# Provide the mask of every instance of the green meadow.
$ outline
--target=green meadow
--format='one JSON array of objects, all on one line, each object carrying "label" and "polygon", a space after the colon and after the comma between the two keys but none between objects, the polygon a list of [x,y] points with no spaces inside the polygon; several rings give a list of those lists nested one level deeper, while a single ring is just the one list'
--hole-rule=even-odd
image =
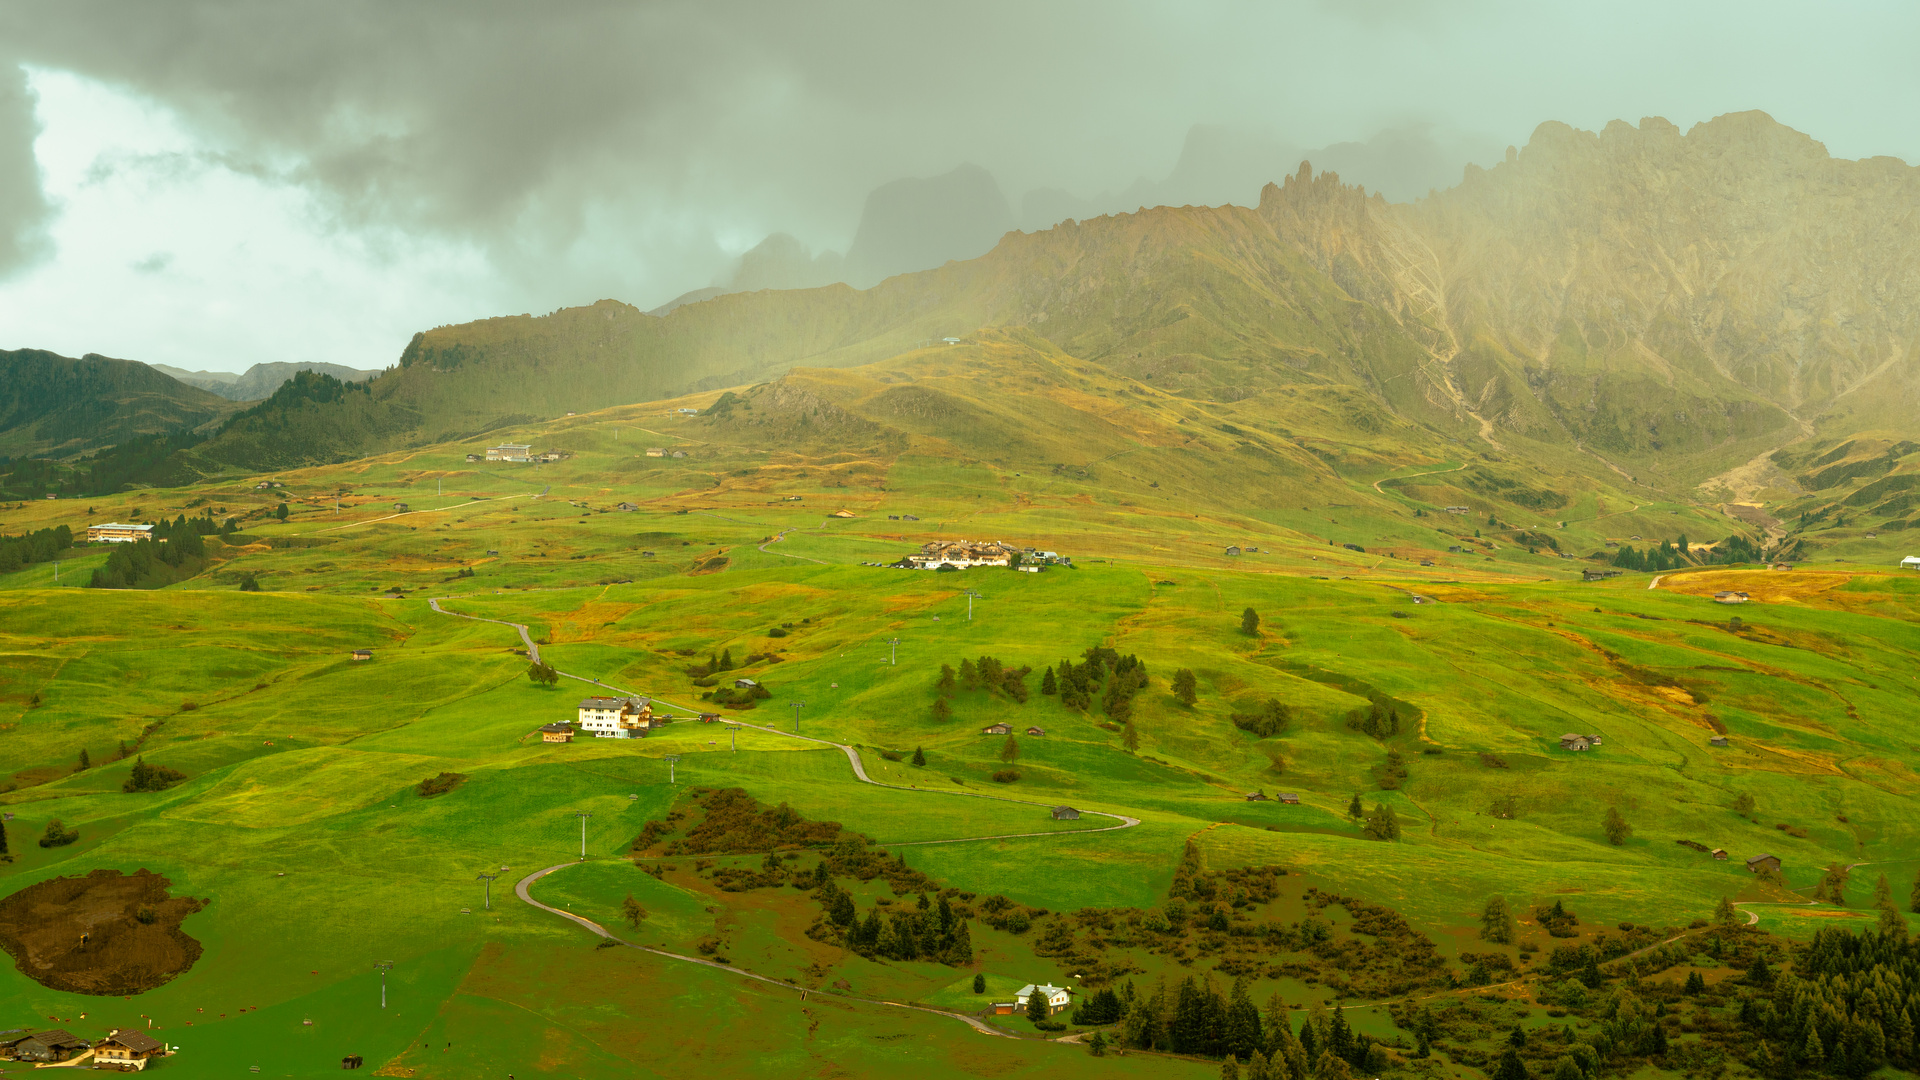
[{"label": "green meadow", "polygon": [[[53,992],[10,968],[0,976],[2,1026],[146,1026],[183,1049],[159,1067],[186,1075],[320,1075],[355,1053],[397,1075],[666,1076],[727,1058],[729,1074],[1122,1075],[1218,1075],[1218,1066],[1143,1055],[1098,1059],[1003,1022],[1015,1039],[984,1038],[953,1019],[854,1001],[832,990],[973,1012],[976,968],[994,993],[1074,975],[1025,935],[978,927],[974,967],[866,959],[804,936],[818,909],[798,890],[721,892],[684,857],[656,876],[626,857],[637,835],[699,788],[729,787],[866,835],[942,885],[1052,911],[1158,908],[1190,842],[1209,868],[1285,867],[1293,905],[1303,885],[1392,907],[1455,962],[1492,894],[1523,912],[1559,899],[1586,923],[1682,928],[1726,897],[1755,904],[1763,931],[1796,941],[1837,922],[1872,925],[1866,899],[1881,872],[1904,898],[1920,868],[1911,713],[1920,661],[1920,586],[1880,571],[1754,575],[1756,602],[1728,609],[1684,574],[1582,583],[1574,563],[1511,544],[1450,554],[1474,525],[1425,512],[1445,460],[1355,470],[1354,494],[1235,515],[1184,512],[1173,493],[935,453],[835,460],[709,443],[691,422],[618,411],[558,421],[539,432],[574,455],[543,467],[468,465],[463,444],[275,475],[287,488],[258,492],[251,477],[96,500],[98,520],[215,510],[243,520],[198,578],[148,593],[82,588],[100,549],[0,577],[0,798],[13,860],[0,866],[6,894],[56,875],[149,868],[208,905],[183,925],[205,950],[189,972],[130,1000]],[[771,694],[750,709],[719,708],[742,728],[676,722],[646,739],[542,743],[536,731],[601,686],[651,696],[687,715],[711,708],[693,667],[723,653]],[[1118,723],[1040,692],[1042,671],[1098,646],[1140,658],[1149,680],[1133,701],[1134,750]],[[931,573],[881,567],[937,537],[994,538],[1071,555],[1073,567]],[[687,954],[714,937],[734,965],[793,983],[791,990],[615,947],[512,896],[526,873],[571,861],[533,893],[644,944]],[[1591,491],[1563,511],[1570,537],[1714,528],[1699,509],[1605,505]],[[957,687],[937,718],[939,669],[984,656],[1031,670],[1028,701]],[[434,613],[427,598],[455,613],[527,625],[545,660],[574,678],[538,687],[511,628]],[[1801,908],[1827,866],[1855,864],[1847,908]],[[121,791],[136,759],[178,770],[188,779],[157,794]],[[1346,811],[1355,794],[1399,820],[1399,840],[1371,840]],[[1291,712],[1285,732],[1259,739],[1232,722],[1271,698]],[[1329,988],[1261,975],[1252,993],[1309,1006]],[[78,507],[33,503],[5,511],[7,532],[43,527]],[[1345,721],[1375,700],[1393,702],[1399,730],[1372,736]],[[1135,982],[1206,971],[1137,952]],[[802,736],[854,746],[878,786],[856,783],[846,757]],[[1764,852],[1783,860],[1783,883],[1764,885],[1743,861]],[[1141,819],[1114,832],[1109,818],[1053,819],[1059,804]],[[34,843],[54,817],[80,832],[65,848]],[[432,799],[414,787],[445,771],[467,779]],[[640,447],[677,438],[690,458],[645,458]],[[1591,752],[1561,750],[1565,732],[1603,735]],[[1609,808],[1633,827],[1622,844],[1602,835]],[[1178,669],[1195,673],[1194,705],[1172,694]],[[862,909],[888,894],[875,882],[853,888]],[[634,927],[620,913],[630,895],[649,915]],[[1015,760],[986,726],[1012,725]],[[376,961],[393,961],[383,1011]]]}]

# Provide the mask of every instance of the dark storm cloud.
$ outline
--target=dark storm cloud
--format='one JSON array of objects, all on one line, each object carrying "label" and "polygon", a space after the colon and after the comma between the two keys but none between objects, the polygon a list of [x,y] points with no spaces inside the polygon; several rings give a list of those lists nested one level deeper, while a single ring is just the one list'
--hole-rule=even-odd
[{"label": "dark storm cloud", "polygon": [[52,209],[42,190],[32,144],[39,130],[34,113],[34,103],[21,69],[0,63],[0,279],[29,265],[47,250],[43,230]]},{"label": "dark storm cloud", "polygon": [[[1912,102],[1912,79],[1892,43],[1911,40],[1912,16],[1896,10],[1823,16],[1819,27],[1746,4],[1622,10],[1616,5],[1423,4],[1402,0],[1277,3],[692,3],[250,2],[8,4],[0,0],[0,46],[26,65],[74,72],[160,103],[177,114],[221,163],[309,190],[335,227],[473,242],[533,300],[573,301],[592,291],[644,300],[703,283],[769,231],[789,231],[813,248],[846,247],[868,191],[900,176],[934,176],[970,162],[990,170],[1016,208],[1132,209],[1123,196],[1249,200],[1303,148],[1328,147],[1373,186],[1403,199],[1455,180],[1469,155],[1486,162],[1545,118],[1587,126],[1659,112],[1685,125],[1729,109],[1766,108],[1824,138],[1881,139],[1846,101]],[[0,193],[8,227],[45,216],[20,168],[31,125],[10,66],[0,80]],[[1248,133],[1240,145],[1208,149],[1220,168],[1181,156],[1193,125]],[[1823,64],[1853,73],[1845,90],[1822,90]],[[1193,174],[1183,190],[1164,186],[1181,167]]]}]

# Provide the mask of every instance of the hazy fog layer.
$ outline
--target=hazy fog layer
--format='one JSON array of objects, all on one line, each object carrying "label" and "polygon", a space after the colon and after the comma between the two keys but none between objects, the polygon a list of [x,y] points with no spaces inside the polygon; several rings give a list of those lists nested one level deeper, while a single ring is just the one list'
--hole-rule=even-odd
[{"label": "hazy fog layer", "polygon": [[1389,0],[1306,3],[640,4],[69,2],[0,6],[0,347],[32,346],[237,371],[259,361],[324,361],[364,368],[389,364],[415,328],[615,297],[650,307],[686,290],[733,279],[740,256],[774,232],[877,273],[918,255],[912,237],[859,230],[868,195],[889,182],[978,165],[1000,192],[969,189],[975,233],[1005,215],[1018,228],[1160,201],[1253,201],[1258,185],[1309,155],[1399,199],[1454,181],[1467,160],[1489,163],[1548,118],[1588,128],[1658,114],[1685,126],[1727,111],[1761,108],[1849,157],[1890,154],[1920,161],[1920,66],[1909,61],[1920,13],[1913,5],[1403,3]]}]

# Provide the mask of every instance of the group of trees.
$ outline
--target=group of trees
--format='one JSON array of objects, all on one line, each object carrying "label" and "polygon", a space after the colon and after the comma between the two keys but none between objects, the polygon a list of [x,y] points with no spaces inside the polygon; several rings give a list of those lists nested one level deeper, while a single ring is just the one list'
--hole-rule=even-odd
[{"label": "group of trees", "polygon": [[1291,711],[1289,706],[1271,697],[1248,712],[1234,712],[1230,718],[1236,727],[1260,738],[1270,737],[1284,733],[1291,725]]},{"label": "group of trees", "polygon": [[1076,666],[1068,659],[1063,659],[1043,680],[1042,691],[1047,694],[1049,682],[1058,692],[1063,704],[1076,709],[1090,709],[1096,691],[1100,693],[1102,711],[1117,723],[1129,723],[1133,698],[1150,682],[1147,667],[1135,654],[1121,655],[1111,648],[1096,645],[1084,651],[1082,663]]},{"label": "group of trees", "polygon": [[936,689],[941,696],[935,710],[940,719],[946,719],[950,712],[950,706],[944,713],[940,707],[958,688],[973,691],[984,689],[991,693],[1001,693],[1017,703],[1024,704],[1030,696],[1025,680],[1032,671],[1031,666],[1009,667],[995,657],[984,655],[976,659],[963,658],[957,673],[950,665],[942,664]]},{"label": "group of trees", "polygon": [[859,918],[853,897],[824,874],[817,874],[816,898],[822,905],[828,923],[838,931],[846,947],[862,956],[904,961],[925,960],[960,967],[972,963],[973,952],[967,920],[956,915],[944,894],[936,904],[922,891],[915,906],[895,905],[885,910],[876,904],[863,919]]},{"label": "group of trees", "polygon": [[1909,1071],[1920,1065],[1920,1045],[1916,1045],[1916,1028],[1920,1028],[1920,954],[1905,940],[1904,923],[1899,934],[1866,931],[1858,935],[1839,928],[1820,929],[1795,961],[1794,970],[1771,978],[1762,966],[1746,980],[1759,993],[1742,1001],[1739,1019],[1757,1038],[1753,1064],[1767,1076],[1790,1077],[1805,1071],[1822,1071],[1845,1077],[1863,1077],[1888,1063]]},{"label": "group of trees", "polygon": [[10,573],[28,565],[51,561],[73,547],[71,530],[65,524],[14,537],[0,536],[0,574]]},{"label": "group of trees", "polygon": [[1261,1009],[1250,1000],[1245,979],[1238,979],[1224,996],[1210,976],[1189,976],[1171,988],[1162,979],[1151,993],[1138,993],[1129,981],[1114,998],[1124,1011],[1115,1041],[1127,1047],[1227,1059],[1222,1075],[1257,1080],[1350,1080],[1358,1069],[1378,1074],[1390,1061],[1384,1048],[1370,1038],[1354,1032],[1340,1011],[1316,1006],[1297,1035],[1281,997],[1275,993]]},{"label": "group of trees", "polygon": [[1657,547],[1651,546],[1642,551],[1623,544],[1611,561],[1611,565],[1624,569],[1649,572],[1662,572],[1694,565],[1703,562],[1710,564],[1731,564],[1763,561],[1764,553],[1751,540],[1740,534],[1731,535],[1702,555],[1694,551],[1684,533],[1674,541],[1662,540]]},{"label": "group of trees", "polygon": [[141,792],[155,792],[164,790],[187,779],[186,774],[172,768],[145,764],[143,756],[136,760],[129,777],[123,784],[123,791],[128,793]]},{"label": "group of trees", "polygon": [[1401,720],[1396,702],[1376,692],[1369,695],[1370,701],[1368,708],[1349,710],[1343,720],[1349,729],[1361,731],[1376,739],[1384,739],[1398,735],[1401,730]]},{"label": "group of trees", "polygon": [[1371,838],[1378,840],[1398,840],[1401,835],[1401,827],[1395,814],[1381,802],[1376,802],[1372,811],[1365,811],[1360,792],[1354,792],[1348,808],[1348,816],[1352,819],[1362,821],[1363,832]]},{"label": "group of trees", "polygon": [[537,684],[551,688],[557,685],[560,675],[552,665],[544,661],[536,660],[530,664],[528,671],[529,680]]}]

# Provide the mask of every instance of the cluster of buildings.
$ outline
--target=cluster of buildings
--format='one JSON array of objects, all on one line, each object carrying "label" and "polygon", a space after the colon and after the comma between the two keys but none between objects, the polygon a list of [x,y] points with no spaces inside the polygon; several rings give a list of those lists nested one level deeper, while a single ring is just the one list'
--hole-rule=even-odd
[{"label": "cluster of buildings", "polygon": [[1062,556],[1055,552],[1034,548],[1018,548],[996,541],[935,541],[924,544],[919,553],[911,554],[892,565],[903,568],[926,570],[938,570],[943,568],[964,569],[979,566],[1012,567],[1020,571],[1037,573],[1051,565],[1071,565],[1071,558]]},{"label": "cluster of buildings", "polygon": [[35,1063],[41,1065],[73,1062],[91,1054],[96,1068],[116,1069],[122,1071],[143,1071],[149,1060],[174,1053],[169,1046],[136,1029],[112,1029],[104,1039],[89,1041],[62,1029],[51,1029],[30,1033],[18,1030],[0,1033],[0,1059]]},{"label": "cluster of buildings", "polygon": [[1598,734],[1567,733],[1560,736],[1559,743],[1561,749],[1572,751],[1586,751],[1593,747],[1602,745],[1602,737]]},{"label": "cluster of buildings", "polygon": [[1039,993],[1046,1003],[1046,1014],[1051,1016],[1067,1010],[1071,1005],[1070,992],[1065,988],[1042,984],[1028,984],[1017,991],[1012,1002],[994,1002],[991,1009],[995,1015],[1014,1015],[1027,1013],[1031,996]]},{"label": "cluster of buildings", "polygon": [[534,453],[531,444],[501,444],[486,448],[484,455],[470,453],[466,455],[467,462],[514,462],[518,463],[551,462],[562,460],[566,455],[558,451],[551,450],[541,453]]},{"label": "cluster of buildings", "polygon": [[645,449],[645,456],[650,457],[662,458],[669,457],[678,459],[687,457],[688,453],[684,450],[655,447],[650,447]]},{"label": "cluster of buildings", "polygon": [[[570,743],[576,734],[590,734],[597,738],[644,738],[651,732],[666,725],[669,717],[654,710],[652,699],[641,697],[590,697],[578,702],[576,720],[549,723],[539,728],[544,743]],[[721,718],[718,713],[700,713],[699,720],[704,723],[718,722]],[[741,679],[736,684],[751,684],[751,680]]]}]

